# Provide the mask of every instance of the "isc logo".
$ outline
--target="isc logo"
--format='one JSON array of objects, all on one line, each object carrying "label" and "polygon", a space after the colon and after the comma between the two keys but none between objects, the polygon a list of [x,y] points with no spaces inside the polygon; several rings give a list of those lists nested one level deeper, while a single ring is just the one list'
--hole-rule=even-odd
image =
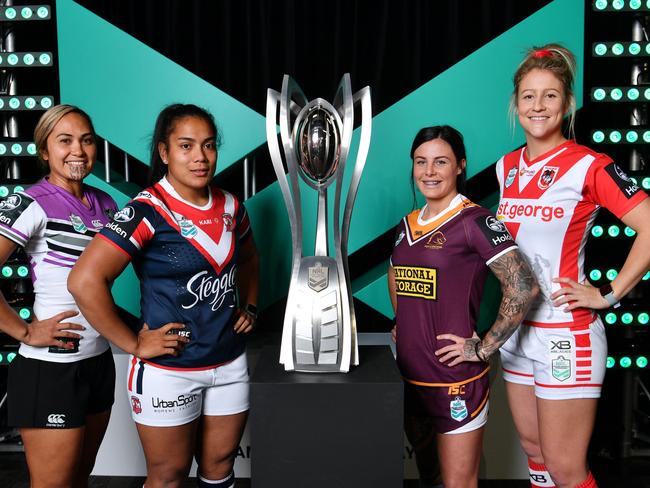
[{"label": "isc logo", "polygon": [[60,425],[65,424],[65,414],[49,414],[47,418],[48,425],[49,424]]},{"label": "isc logo", "polygon": [[448,395],[461,395],[465,394],[465,385],[453,385],[448,388]]}]

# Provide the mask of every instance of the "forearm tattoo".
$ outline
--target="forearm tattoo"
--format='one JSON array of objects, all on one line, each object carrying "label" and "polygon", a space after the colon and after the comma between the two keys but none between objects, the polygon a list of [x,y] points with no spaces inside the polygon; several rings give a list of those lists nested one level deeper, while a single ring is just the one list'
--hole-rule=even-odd
[{"label": "forearm tattoo", "polygon": [[[539,287],[531,269],[524,256],[519,251],[515,250],[505,254],[493,262],[489,266],[501,284],[502,298],[496,320],[478,347],[479,359],[488,360],[514,332],[525,316],[533,300],[539,292]],[[471,350],[472,357],[476,355],[476,351]]]}]

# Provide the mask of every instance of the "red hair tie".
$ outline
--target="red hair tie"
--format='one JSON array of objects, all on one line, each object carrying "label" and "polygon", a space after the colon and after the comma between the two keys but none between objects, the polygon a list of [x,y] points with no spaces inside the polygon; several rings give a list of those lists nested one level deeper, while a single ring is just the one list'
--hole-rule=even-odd
[{"label": "red hair tie", "polygon": [[535,58],[542,58],[550,56],[552,56],[552,51],[551,51],[547,49],[539,49],[535,51],[534,51],[532,56]]}]

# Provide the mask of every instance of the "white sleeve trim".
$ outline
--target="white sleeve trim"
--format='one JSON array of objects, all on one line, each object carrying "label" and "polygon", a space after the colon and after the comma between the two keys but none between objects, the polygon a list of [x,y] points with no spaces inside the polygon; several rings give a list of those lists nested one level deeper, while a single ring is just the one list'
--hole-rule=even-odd
[{"label": "white sleeve trim", "polygon": [[493,262],[505,254],[513,250],[518,249],[518,245],[513,245],[500,252],[496,255],[489,259],[486,263],[488,266]]}]

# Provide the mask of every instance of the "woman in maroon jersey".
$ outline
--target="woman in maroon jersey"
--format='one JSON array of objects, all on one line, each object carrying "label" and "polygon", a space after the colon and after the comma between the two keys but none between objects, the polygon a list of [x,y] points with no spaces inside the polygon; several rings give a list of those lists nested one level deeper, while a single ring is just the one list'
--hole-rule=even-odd
[{"label": "woman in maroon jersey", "polygon": [[[505,228],[489,211],[475,204],[459,193],[459,182],[463,182],[466,162],[465,150],[461,134],[449,125],[421,129],[413,140],[411,151],[413,181],[426,200],[424,207],[407,215],[399,225],[388,274],[390,295],[396,315],[397,362],[405,382],[407,435],[415,449],[421,475],[425,479],[424,467],[431,463],[435,454],[420,452],[419,447],[429,437],[436,437],[443,484],[446,488],[477,486],[483,428],[487,420],[489,384],[488,375],[490,358],[513,332],[520,322],[537,291],[537,286],[528,265]],[[484,284],[489,268],[501,283],[503,298],[496,320],[482,341],[476,334],[476,324]]]},{"label": "woman in maroon jersey", "polygon": [[[515,73],[511,107],[525,134],[526,146],[503,157],[496,165],[501,194],[498,216],[508,228],[536,274],[541,292],[521,326],[502,348],[501,356],[509,403],[523,449],[528,457],[532,486],[595,488],[596,483],[588,468],[586,456],[605,370],[607,348],[604,327],[594,310],[615,306],[639,281],[650,266],[650,200],[610,158],[565,138],[562,129],[563,117],[569,113],[571,133],[575,103],[573,88],[575,60],[571,52],[556,43],[529,51]],[[589,285],[584,276],[584,244],[599,207],[605,207],[638,233],[617,279],[599,288]]]}]

